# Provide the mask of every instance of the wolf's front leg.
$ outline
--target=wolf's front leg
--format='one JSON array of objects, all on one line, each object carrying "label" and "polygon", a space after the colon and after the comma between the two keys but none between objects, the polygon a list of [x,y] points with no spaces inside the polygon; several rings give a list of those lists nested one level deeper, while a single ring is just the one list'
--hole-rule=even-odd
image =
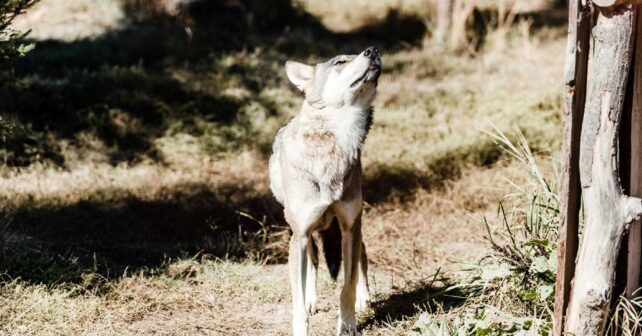
[{"label": "wolf's front leg", "polygon": [[305,296],[306,290],[306,277],[308,269],[307,244],[308,238],[299,236],[295,232],[291,239],[289,249],[289,263],[292,298],[292,310],[293,314],[292,327],[294,336],[308,336],[308,313],[306,307],[306,300]]},{"label": "wolf's front leg", "polygon": [[364,242],[361,245],[361,254],[359,262],[359,270],[357,286],[356,293],[356,300],[355,307],[356,311],[361,311],[367,308],[370,299],[367,274],[368,266],[367,256]]},{"label": "wolf's front leg", "polygon": [[356,293],[358,278],[358,267],[361,254],[361,223],[359,215],[352,227],[345,229],[342,228],[342,246],[344,266],[344,285],[341,293],[340,302],[339,320],[337,330],[338,335],[357,335],[357,328],[355,310]]}]

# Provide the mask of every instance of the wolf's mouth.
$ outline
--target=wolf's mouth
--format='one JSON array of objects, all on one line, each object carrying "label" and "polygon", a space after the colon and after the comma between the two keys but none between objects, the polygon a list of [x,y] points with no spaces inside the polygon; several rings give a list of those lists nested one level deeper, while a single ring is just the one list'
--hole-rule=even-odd
[{"label": "wolf's mouth", "polygon": [[350,85],[350,87],[353,87],[359,83],[363,81],[364,82],[372,81],[376,82],[381,72],[381,67],[380,65],[376,63],[372,63],[365,72]]},{"label": "wolf's mouth", "polygon": [[353,87],[363,80],[364,80],[366,76],[370,70],[368,69],[367,71],[363,73],[363,75],[356,79],[350,86],[351,87]]}]

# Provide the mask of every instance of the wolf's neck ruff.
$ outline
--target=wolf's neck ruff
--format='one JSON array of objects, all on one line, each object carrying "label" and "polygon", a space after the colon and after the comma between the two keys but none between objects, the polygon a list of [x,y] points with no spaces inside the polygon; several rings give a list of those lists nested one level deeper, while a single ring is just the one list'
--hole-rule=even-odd
[{"label": "wolf's neck ruff", "polygon": [[349,174],[350,167],[360,167],[360,154],[368,131],[372,121],[372,107],[348,106],[338,108],[326,107],[322,109],[317,109],[304,102],[301,112],[293,119],[291,123],[296,131],[292,134],[294,142],[299,144],[285,155],[300,156],[299,167],[319,188],[321,192],[332,201],[338,200],[343,193],[344,177]]},{"label": "wolf's neck ruff", "polygon": [[370,106],[345,106],[338,108],[325,106],[322,108],[316,108],[305,100],[303,104],[299,117],[299,121],[301,126],[301,131],[305,140],[314,140],[310,143],[311,147],[317,144],[316,140],[323,139],[327,140],[334,139],[336,142],[336,146],[353,159],[357,159],[373,120],[373,108]]}]

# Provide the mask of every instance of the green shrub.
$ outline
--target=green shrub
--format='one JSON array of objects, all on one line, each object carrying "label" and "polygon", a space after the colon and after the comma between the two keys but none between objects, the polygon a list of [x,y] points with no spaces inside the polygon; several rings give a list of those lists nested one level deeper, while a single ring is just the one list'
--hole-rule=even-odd
[{"label": "green shrub", "polygon": [[[33,48],[33,44],[26,43],[25,38],[29,32],[19,32],[10,28],[11,23],[16,16],[20,14],[28,7],[34,4],[36,0],[5,0],[0,3],[0,90],[4,90],[8,84],[12,84],[14,79],[12,70],[13,62],[17,58],[23,55]],[[0,143],[4,143],[11,134],[12,126],[10,122],[4,116],[8,111],[0,111]]]},{"label": "green shrub", "polygon": [[33,48],[33,44],[29,44],[24,40],[29,32],[19,32],[9,28],[15,17],[23,12],[28,7],[34,4],[36,0],[7,0],[0,3],[0,83],[5,83],[13,80],[11,70],[13,62],[16,58],[21,56]]}]

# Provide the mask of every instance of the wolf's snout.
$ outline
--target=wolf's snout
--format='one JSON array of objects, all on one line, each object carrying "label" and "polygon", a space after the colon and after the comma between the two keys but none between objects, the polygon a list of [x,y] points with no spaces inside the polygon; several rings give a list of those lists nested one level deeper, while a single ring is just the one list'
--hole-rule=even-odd
[{"label": "wolf's snout", "polygon": [[366,48],[363,54],[364,54],[364,56],[372,59],[376,59],[380,54],[379,50],[373,46],[370,46]]}]

